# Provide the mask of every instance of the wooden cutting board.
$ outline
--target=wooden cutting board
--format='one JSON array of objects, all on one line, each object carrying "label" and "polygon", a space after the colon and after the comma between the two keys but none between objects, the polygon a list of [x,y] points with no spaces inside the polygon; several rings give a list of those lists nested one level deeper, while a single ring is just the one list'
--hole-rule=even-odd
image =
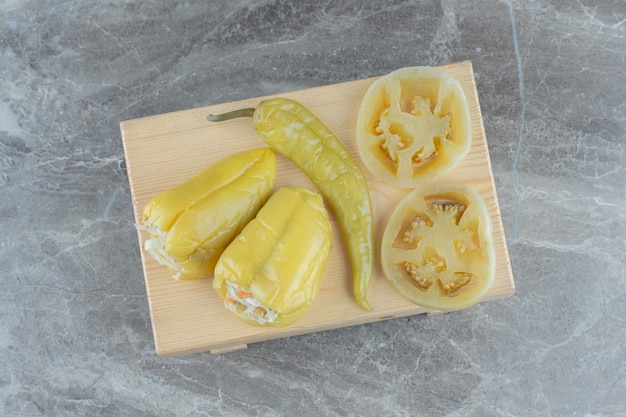
[{"label": "wooden cutting board", "polygon": [[[156,351],[159,356],[173,356],[205,351],[216,353],[243,348],[252,343],[406,316],[433,312],[406,301],[389,284],[383,274],[377,245],[374,274],[368,296],[374,310],[367,312],[358,307],[352,295],[351,269],[344,243],[336,223],[332,218],[334,244],[322,287],[314,303],[301,320],[285,329],[252,327],[243,323],[224,308],[222,300],[212,288],[210,278],[191,281],[175,281],[165,268],[141,251],[142,260]],[[215,105],[124,121],[120,125],[136,222],[140,222],[143,206],[156,194],[194,175],[207,166],[230,154],[266,145],[253,129],[250,119],[240,119],[219,123],[209,123],[205,116],[246,107],[255,107],[265,96],[235,102]],[[484,301],[507,297],[514,293],[514,282],[490,162],[489,154],[471,61],[438,67],[459,80],[468,98],[472,116],[473,144],[469,153],[456,169],[441,180],[468,184],[476,189],[484,198],[492,218],[497,259],[495,283]],[[355,138],[355,123],[362,96],[376,77],[280,94],[298,101],[307,107],[337,135],[360,164]],[[388,217],[396,205],[410,190],[398,189],[378,181],[361,165],[369,181],[374,212],[376,242],[380,241]],[[286,158],[277,154],[277,178],[275,189],[284,186],[302,186],[314,188],[309,179]],[[139,243],[142,249],[147,235],[138,231]]]}]

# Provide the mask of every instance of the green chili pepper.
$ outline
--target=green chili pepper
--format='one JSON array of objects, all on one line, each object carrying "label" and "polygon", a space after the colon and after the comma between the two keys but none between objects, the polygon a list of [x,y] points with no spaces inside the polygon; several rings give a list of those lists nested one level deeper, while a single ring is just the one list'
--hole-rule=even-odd
[{"label": "green chili pepper", "polygon": [[325,272],[331,248],[331,224],[321,195],[312,189],[285,187],[275,192],[257,214],[223,252],[215,267],[213,287],[224,300],[225,306],[245,322],[252,325],[284,327],[298,320],[313,302],[320,288]]},{"label": "green chili pepper", "polygon": [[371,279],[373,264],[373,217],[369,189],[364,175],[354,159],[341,142],[320,120],[301,104],[293,100],[282,98],[276,98],[263,101],[255,108],[242,109],[219,115],[208,115],[208,121],[221,121],[239,117],[251,117],[255,129],[271,148],[288,158],[305,172],[320,191],[338,222],[345,239],[353,271],[353,290],[358,304],[367,311],[371,311],[371,307],[367,300],[367,292]]}]

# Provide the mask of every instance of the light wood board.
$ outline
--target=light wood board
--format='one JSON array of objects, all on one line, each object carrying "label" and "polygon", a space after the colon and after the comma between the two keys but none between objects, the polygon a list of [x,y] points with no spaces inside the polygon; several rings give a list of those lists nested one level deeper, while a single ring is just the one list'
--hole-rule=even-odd
[{"label": "light wood board", "polygon": [[[351,269],[343,239],[333,217],[333,248],[322,287],[313,305],[298,322],[284,329],[254,327],[244,324],[224,308],[222,301],[212,287],[210,278],[191,281],[175,281],[166,269],[141,250],[141,254],[156,351],[159,356],[173,356],[205,351],[218,353],[245,347],[251,343],[418,314],[433,312],[408,302],[392,288],[383,275],[377,245],[374,274],[369,292],[369,299],[374,309],[368,313],[357,306],[352,293]],[[143,207],[155,195],[194,175],[204,168],[226,156],[243,150],[266,146],[247,118],[218,123],[208,122],[205,116],[245,107],[254,107],[267,96],[215,105],[124,121],[120,125],[136,222],[140,221]],[[468,98],[472,116],[473,144],[469,153],[455,169],[441,180],[468,184],[476,189],[484,198],[492,218],[497,259],[495,283],[483,302],[506,297],[514,293],[514,282],[500,214],[476,86],[471,62],[465,61],[439,67],[459,80]],[[391,187],[379,181],[361,164],[354,135],[358,110],[364,92],[376,78],[365,79],[280,94],[298,101],[307,107],[339,137],[366,173],[370,187],[375,219],[375,237],[378,245],[388,217],[396,205],[410,190]],[[284,186],[303,186],[314,188],[309,179],[286,158],[277,154],[277,178],[275,189]],[[147,235],[138,231],[139,243],[142,249]]]}]

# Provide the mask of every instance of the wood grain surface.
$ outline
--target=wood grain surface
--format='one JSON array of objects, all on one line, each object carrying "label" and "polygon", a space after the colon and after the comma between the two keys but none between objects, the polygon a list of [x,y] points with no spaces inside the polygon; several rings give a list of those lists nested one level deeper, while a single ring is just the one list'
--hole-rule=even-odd
[{"label": "wood grain surface", "polygon": [[[284,329],[247,326],[224,308],[222,300],[212,288],[210,278],[191,281],[175,281],[167,270],[141,250],[141,254],[156,351],[159,356],[173,356],[205,351],[216,353],[242,348],[252,343],[406,316],[433,312],[410,303],[394,290],[383,275],[377,245],[374,274],[368,295],[374,311],[367,312],[358,307],[352,295],[351,269],[344,243],[333,217],[333,247],[323,285],[314,303],[301,320]],[[240,119],[219,123],[208,123],[205,116],[245,107],[253,107],[266,97],[258,97],[236,102],[214,105],[124,121],[120,125],[136,222],[140,221],[144,205],[158,193],[194,175],[207,166],[230,154],[266,145],[253,129],[250,119]],[[492,218],[497,259],[495,283],[483,302],[510,296],[515,288],[497,197],[471,61],[465,61],[439,67],[459,80],[468,98],[472,117],[473,143],[470,152],[454,170],[440,180],[467,184],[475,188],[484,198]],[[368,179],[375,216],[375,237],[378,245],[388,217],[399,201],[411,189],[398,189],[377,181],[361,163],[354,136],[356,119],[362,96],[375,78],[370,78],[280,94],[298,101],[307,107],[339,137],[361,166]],[[286,158],[277,154],[277,178],[275,189],[285,186],[302,186],[314,188],[309,179]],[[142,248],[147,236],[144,232],[138,232],[139,243]]]}]

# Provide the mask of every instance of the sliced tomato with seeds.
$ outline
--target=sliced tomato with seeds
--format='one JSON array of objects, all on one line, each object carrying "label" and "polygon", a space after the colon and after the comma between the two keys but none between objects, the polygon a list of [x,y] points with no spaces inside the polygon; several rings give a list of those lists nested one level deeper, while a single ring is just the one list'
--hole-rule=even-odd
[{"label": "sliced tomato with seeds", "polygon": [[418,66],[398,69],[378,79],[368,88],[361,102],[357,119],[356,137],[359,152],[366,167],[378,178],[395,186],[411,188],[421,183],[433,181],[450,171],[463,159],[470,149],[472,140],[471,118],[468,102],[462,87],[458,80],[441,70],[433,67]]},{"label": "sliced tomato with seeds", "polygon": [[483,198],[472,188],[464,184],[435,183],[419,185],[400,202],[392,214],[385,228],[382,241],[381,258],[383,269],[389,281],[398,292],[411,301],[423,307],[446,311],[463,309],[481,300],[491,288],[495,273],[495,260],[491,220]]}]

